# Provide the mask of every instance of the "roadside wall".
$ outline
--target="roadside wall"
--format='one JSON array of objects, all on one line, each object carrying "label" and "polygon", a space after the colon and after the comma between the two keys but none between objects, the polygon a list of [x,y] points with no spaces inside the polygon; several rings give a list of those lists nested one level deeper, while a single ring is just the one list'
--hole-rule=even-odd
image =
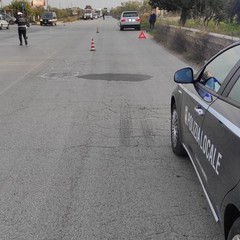
[{"label": "roadside wall", "polygon": [[165,25],[159,24],[161,25],[156,26],[156,32],[154,38],[168,48],[183,55],[186,60],[192,61],[196,64],[203,64],[205,60],[209,59],[213,56],[219,51],[225,47],[236,41],[239,41],[240,39],[224,35],[209,33],[193,29],[176,27],[174,26]]}]

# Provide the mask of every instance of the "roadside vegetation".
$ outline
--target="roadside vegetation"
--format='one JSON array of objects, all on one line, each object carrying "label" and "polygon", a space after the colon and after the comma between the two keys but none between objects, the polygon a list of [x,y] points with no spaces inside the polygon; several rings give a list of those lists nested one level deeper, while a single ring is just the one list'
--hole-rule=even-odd
[{"label": "roadside vegetation", "polygon": [[[147,31],[159,42],[166,47],[180,55],[183,59],[196,65],[201,65],[208,59],[224,47],[233,42],[233,40],[220,40],[216,45],[212,44],[213,40],[211,36],[207,33],[212,32],[222,34],[234,37],[240,37],[240,0],[187,0],[183,1],[175,0],[168,1],[164,0],[152,0],[148,1],[144,1],[141,5],[139,2],[127,2],[116,8],[111,11],[112,16],[118,19],[122,11],[130,10],[135,10],[140,13],[142,21],[142,29]],[[157,12],[158,16],[154,31],[149,31],[149,26],[148,19],[152,10],[156,10],[157,8],[162,10]],[[190,33],[183,28],[183,27],[200,30],[198,32]]]},{"label": "roadside vegetation", "polygon": [[[196,20],[192,19],[188,19],[185,24],[184,27],[190,28],[197,29],[204,32],[210,32],[222,34],[234,37],[240,37],[240,24],[236,21],[232,22],[224,22],[224,21],[216,23],[214,20],[210,20],[207,25],[204,22],[204,21],[200,19]],[[170,25],[179,26],[179,21],[180,17],[165,17],[167,18],[162,18],[158,19],[158,24],[163,24]]]},{"label": "roadside vegetation", "polygon": [[148,30],[148,17],[152,10],[157,8],[161,10],[156,24],[162,24],[173,25],[181,27],[185,27],[194,28],[200,30],[204,32],[212,32],[219,33],[231,36],[240,37],[240,0],[194,0],[196,1],[188,0],[183,1],[175,0],[168,1],[164,0],[144,0],[143,3],[136,1],[131,1],[123,3],[122,5],[111,10],[111,15],[118,19],[120,16],[122,11],[130,10],[134,10],[139,12],[141,16],[142,20],[142,30]]}]

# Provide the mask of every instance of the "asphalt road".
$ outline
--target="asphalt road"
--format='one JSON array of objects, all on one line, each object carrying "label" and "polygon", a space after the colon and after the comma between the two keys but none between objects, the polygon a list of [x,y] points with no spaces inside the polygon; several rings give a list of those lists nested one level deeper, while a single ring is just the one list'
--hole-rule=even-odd
[{"label": "asphalt road", "polygon": [[[173,79],[174,71],[187,65],[158,44],[145,32],[147,39],[139,39],[139,31],[119,31],[117,20],[107,17],[105,21],[101,19],[90,21],[82,21],[50,27],[31,26],[28,30],[29,46],[19,46],[16,26],[0,31],[0,199],[0,240],[138,240],[223,240],[219,225],[215,223],[194,170],[188,158],[179,158],[172,153],[170,143],[170,95],[175,86]],[[90,51],[92,38],[96,51]]]}]

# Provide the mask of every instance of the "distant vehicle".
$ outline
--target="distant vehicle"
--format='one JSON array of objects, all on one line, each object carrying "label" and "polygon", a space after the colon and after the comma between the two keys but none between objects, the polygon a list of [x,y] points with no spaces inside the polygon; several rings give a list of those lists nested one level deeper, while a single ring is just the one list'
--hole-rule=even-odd
[{"label": "distant vehicle", "polygon": [[240,42],[236,42],[223,50],[213,57],[198,71],[194,73],[192,68],[185,68],[177,71],[174,76],[174,79],[178,84],[172,94],[171,101],[171,142],[173,152],[177,155],[183,155],[188,154],[199,179],[213,215],[215,219],[221,226],[225,236],[224,240],[236,240],[240,239],[240,177],[239,173],[240,165],[240,72]]},{"label": "distant vehicle", "polygon": [[90,19],[93,20],[94,16],[93,17],[94,13],[93,9],[84,9],[83,12],[83,19],[86,20]]},{"label": "distant vehicle", "polygon": [[6,18],[2,15],[0,15],[0,30],[4,29],[2,28],[9,29],[9,22],[4,19]]},{"label": "distant vehicle", "polygon": [[79,9],[77,7],[73,7],[75,8],[72,8],[72,15],[78,15],[78,13]]},{"label": "distant vehicle", "polygon": [[0,15],[2,15],[7,22],[8,20],[9,24],[13,25],[14,23],[15,25],[16,18],[11,16],[11,15],[1,12],[0,11]]},{"label": "distant vehicle", "polygon": [[96,8],[95,13],[97,17],[98,18],[102,17],[103,13],[101,9],[97,9]]},{"label": "distant vehicle", "polygon": [[94,19],[98,19],[98,15],[95,13],[94,12],[93,17]]},{"label": "distant vehicle", "polygon": [[120,29],[121,31],[125,29],[126,28],[133,28],[137,30],[141,30],[141,20],[139,15],[137,11],[123,11],[120,18]]},{"label": "distant vehicle", "polygon": [[41,15],[40,19],[40,23],[41,27],[43,25],[49,25],[53,26],[54,24],[56,27],[57,23],[57,16],[55,12],[45,12]]}]

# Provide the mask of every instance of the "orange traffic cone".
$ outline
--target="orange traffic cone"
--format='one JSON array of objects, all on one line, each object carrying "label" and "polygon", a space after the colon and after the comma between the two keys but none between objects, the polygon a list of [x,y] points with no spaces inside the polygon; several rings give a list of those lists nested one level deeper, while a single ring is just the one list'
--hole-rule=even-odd
[{"label": "orange traffic cone", "polygon": [[92,38],[91,47],[90,51],[96,51],[94,43],[94,40]]}]

